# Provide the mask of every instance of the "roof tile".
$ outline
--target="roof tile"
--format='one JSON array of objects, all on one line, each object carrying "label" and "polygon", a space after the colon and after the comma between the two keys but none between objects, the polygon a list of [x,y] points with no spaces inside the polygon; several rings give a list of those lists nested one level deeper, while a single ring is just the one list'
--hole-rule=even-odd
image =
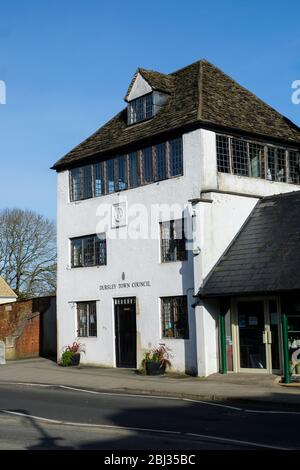
[{"label": "roof tile", "polygon": [[171,74],[164,74],[139,68],[136,73],[140,72],[153,88],[170,94],[170,98],[155,116],[149,120],[131,125],[127,125],[127,111],[124,109],[84,141],[55,163],[54,169],[59,170],[80,164],[87,158],[105,158],[109,155],[122,151],[129,146],[141,144],[151,138],[157,138],[168,132],[181,130],[190,126],[212,126],[219,129],[229,129],[245,133],[277,139],[300,146],[300,129],[288,119],[262,101],[252,93],[241,86],[215,66],[205,60],[201,60]]}]

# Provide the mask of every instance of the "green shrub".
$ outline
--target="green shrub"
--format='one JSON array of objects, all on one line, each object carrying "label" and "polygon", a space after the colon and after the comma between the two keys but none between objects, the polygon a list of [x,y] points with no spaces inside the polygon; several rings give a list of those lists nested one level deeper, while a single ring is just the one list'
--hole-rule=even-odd
[{"label": "green shrub", "polygon": [[73,355],[72,351],[66,350],[62,353],[60,364],[63,366],[70,366],[72,363],[72,359]]}]

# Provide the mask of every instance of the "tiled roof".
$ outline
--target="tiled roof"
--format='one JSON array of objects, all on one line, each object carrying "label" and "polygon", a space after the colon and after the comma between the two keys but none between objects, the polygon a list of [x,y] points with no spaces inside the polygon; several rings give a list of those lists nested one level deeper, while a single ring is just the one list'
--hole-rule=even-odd
[{"label": "tiled roof", "polygon": [[17,296],[14,291],[13,291],[2,277],[0,277],[0,298],[3,297],[10,297],[17,298]]},{"label": "tiled roof", "polygon": [[300,288],[300,191],[293,192],[264,198],[258,202],[244,225],[230,246],[210,273],[199,294],[204,297],[224,296],[296,290]]},{"label": "tiled roof", "polygon": [[205,60],[201,60],[192,64],[169,75],[142,69],[137,69],[154,89],[159,89],[170,94],[169,99],[157,114],[149,120],[131,125],[127,125],[127,111],[124,109],[84,141],[57,162],[53,168],[58,170],[81,163],[85,158],[104,157],[123,150],[129,146],[142,143],[166,133],[194,127],[209,126],[207,127],[253,134],[258,136],[277,139],[282,141],[300,145],[300,129],[289,120],[241,86],[215,66]]}]

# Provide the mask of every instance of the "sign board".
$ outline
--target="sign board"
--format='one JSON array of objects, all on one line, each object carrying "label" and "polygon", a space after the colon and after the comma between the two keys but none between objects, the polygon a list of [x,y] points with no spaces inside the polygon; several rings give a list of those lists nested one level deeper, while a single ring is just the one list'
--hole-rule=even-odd
[{"label": "sign board", "polygon": [[134,282],[127,282],[108,284],[100,285],[99,288],[101,291],[104,290],[125,289],[134,288],[148,287],[152,287],[150,281],[136,281]]}]

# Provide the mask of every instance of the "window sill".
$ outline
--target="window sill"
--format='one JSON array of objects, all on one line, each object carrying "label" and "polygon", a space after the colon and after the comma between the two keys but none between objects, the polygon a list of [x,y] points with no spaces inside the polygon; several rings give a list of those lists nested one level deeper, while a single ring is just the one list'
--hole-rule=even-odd
[{"label": "window sill", "polygon": [[168,337],[164,337],[160,339],[162,340],[160,341],[172,341],[170,340],[179,341],[191,341],[191,339],[189,338],[180,338]]},{"label": "window sill", "polygon": [[108,265],[106,264],[104,265],[98,265],[82,266],[71,266],[71,270],[83,269],[92,268],[100,268],[105,267]]},{"label": "window sill", "polygon": [[161,265],[166,265],[176,263],[181,263],[188,262],[188,258],[187,258],[183,260],[179,260],[161,261],[158,263]]},{"label": "window sill", "polygon": [[103,194],[96,196],[94,196],[87,198],[76,200],[73,201],[69,199],[68,204],[73,205],[78,205],[87,201],[89,201],[105,197],[111,196],[113,195],[118,196],[118,193],[124,193],[122,192],[138,189],[149,186],[154,184],[158,185],[162,183],[163,182],[165,182],[178,179],[184,176],[184,172],[182,172],[182,174],[171,176],[161,179],[154,181],[148,182],[144,182],[132,187],[128,187],[124,189],[120,189],[113,192]]},{"label": "window sill", "polygon": [[96,340],[99,338],[96,336],[77,336],[78,339],[86,341],[87,340]]}]

